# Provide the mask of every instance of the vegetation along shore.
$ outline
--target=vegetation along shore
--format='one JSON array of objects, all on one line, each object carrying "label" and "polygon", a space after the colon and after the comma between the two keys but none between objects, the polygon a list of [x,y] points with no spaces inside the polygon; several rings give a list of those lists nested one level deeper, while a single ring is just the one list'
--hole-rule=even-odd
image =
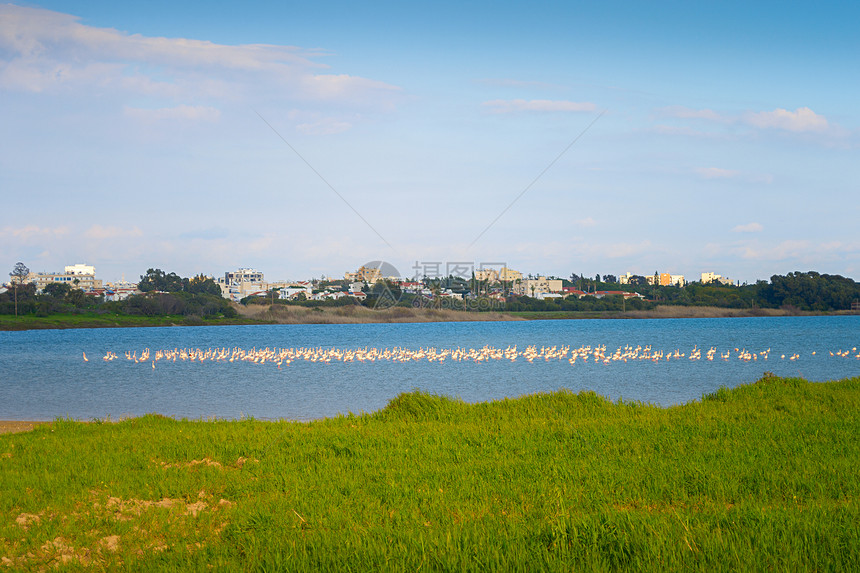
[{"label": "vegetation along shore", "polygon": [[856,470],[860,456],[860,377],[823,384],[766,375],[756,383],[718,391],[690,404],[666,408],[637,403],[612,403],[595,394],[560,392],[471,405],[454,399],[416,392],[397,396],[382,411],[302,423],[291,422],[175,420],[154,415],[112,423],[57,420],[24,433],[0,435],[0,556],[4,565],[22,569],[132,568],[136,570],[203,568],[271,570],[653,570],[851,570],[860,560],[860,476]]},{"label": "vegetation along shore", "polygon": [[[63,284],[51,284],[39,292],[31,282],[0,293],[0,330],[23,330],[43,328],[71,328],[253,324],[315,324],[547,319],[607,318],[689,318],[860,314],[860,284],[848,278],[808,272],[772,277],[770,283],[760,281],[754,285],[690,284],[686,286],[626,285],[631,291],[597,290],[579,297],[541,299],[497,292],[486,294],[480,286],[457,282],[431,285],[435,293],[447,286],[463,289],[459,299],[409,294],[394,283],[381,280],[354,296],[342,291],[336,300],[280,299],[275,289],[264,296],[249,296],[236,304],[219,295],[219,287],[208,277],[185,279],[172,273],[165,275],[177,279],[155,284],[141,279],[140,286],[144,291],[121,300],[106,300]],[[321,293],[348,288],[343,280],[318,284]],[[587,286],[594,289],[623,288],[619,284],[594,281]],[[151,270],[150,275],[158,277],[164,273]]]},{"label": "vegetation along shore", "polygon": [[791,309],[731,309],[715,307],[696,307],[661,305],[649,310],[613,311],[523,311],[499,312],[470,312],[446,309],[396,308],[374,310],[359,305],[335,308],[305,307],[296,305],[254,306],[248,308],[236,305],[236,317],[215,317],[203,319],[199,317],[178,315],[142,316],[87,312],[54,314],[47,316],[26,315],[17,317],[0,314],[0,331],[49,329],[136,327],[277,324],[339,324],[429,322],[542,320],[555,319],[643,319],[666,318],[738,318],[742,317],[842,315],[860,314],[855,311],[814,312]]}]

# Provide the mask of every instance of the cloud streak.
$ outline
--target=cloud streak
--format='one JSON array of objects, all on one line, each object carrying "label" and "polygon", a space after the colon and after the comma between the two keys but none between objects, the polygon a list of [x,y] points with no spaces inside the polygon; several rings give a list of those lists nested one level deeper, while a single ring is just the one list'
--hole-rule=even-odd
[{"label": "cloud streak", "polygon": [[83,234],[88,239],[102,240],[125,238],[135,238],[140,237],[144,234],[138,227],[124,228],[113,226],[104,226],[97,224],[90,226]]},{"label": "cloud streak", "polygon": [[760,223],[754,222],[749,223],[735,226],[732,230],[733,232],[742,233],[754,233],[763,231],[763,227]]},{"label": "cloud streak", "polygon": [[741,174],[738,171],[714,167],[709,167],[705,168],[697,168],[695,171],[702,177],[706,179],[729,179],[738,177]]},{"label": "cloud streak", "polygon": [[498,99],[484,102],[481,105],[494,113],[539,112],[591,112],[596,109],[596,105],[589,102],[577,102],[561,100],[526,100],[522,99],[504,100]]},{"label": "cloud streak", "polygon": [[817,113],[808,107],[800,107],[793,111],[781,108],[777,108],[771,111],[748,111],[738,114],[719,113],[710,109],[694,109],[681,106],[672,106],[659,110],[663,115],[680,119],[691,120],[704,120],[710,122],[730,125],[740,125],[760,130],[772,130],[796,133],[834,133],[838,131],[835,126],[831,124],[825,116]]},{"label": "cloud streak", "polygon": [[197,106],[182,105],[169,108],[148,109],[129,107],[124,108],[125,115],[144,121],[188,121],[195,122],[199,121],[210,122],[217,122],[220,118],[221,113],[218,109],[208,106]]},{"label": "cloud streak", "polygon": [[752,126],[764,129],[776,129],[794,132],[823,132],[829,128],[829,123],[824,116],[817,114],[807,107],[802,107],[793,112],[785,109],[776,109],[770,112],[748,113],[743,116],[743,121]]}]

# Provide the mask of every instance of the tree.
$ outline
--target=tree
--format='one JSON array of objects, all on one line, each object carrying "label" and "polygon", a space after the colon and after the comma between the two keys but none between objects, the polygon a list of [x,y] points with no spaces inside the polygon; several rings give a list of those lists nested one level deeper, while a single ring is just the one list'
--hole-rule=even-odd
[{"label": "tree", "polygon": [[210,294],[218,296],[221,296],[221,289],[213,279],[202,274],[199,274],[188,280],[188,286],[187,291],[193,294]]},{"label": "tree", "polygon": [[15,309],[15,316],[17,317],[18,313],[17,300],[17,290],[19,284],[23,284],[30,272],[29,268],[21,262],[18,262],[13,269],[13,271],[9,273],[14,287]]},{"label": "tree", "polygon": [[185,291],[188,280],[184,279],[173,272],[168,274],[160,269],[154,269],[150,268],[145,275],[141,276],[138,289],[144,292],[154,291],[171,292],[176,292]]},{"label": "tree", "polygon": [[43,289],[43,293],[61,301],[64,300],[71,290],[71,286],[69,284],[60,282],[53,282],[46,285]]}]

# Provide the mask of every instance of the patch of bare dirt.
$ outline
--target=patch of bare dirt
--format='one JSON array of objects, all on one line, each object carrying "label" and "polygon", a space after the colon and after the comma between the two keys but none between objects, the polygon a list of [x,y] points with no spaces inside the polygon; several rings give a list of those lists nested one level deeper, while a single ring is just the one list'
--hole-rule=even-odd
[{"label": "patch of bare dirt", "polygon": [[193,460],[186,462],[169,462],[152,460],[153,463],[157,463],[163,468],[171,468],[192,467],[201,465],[205,465],[210,467],[227,468],[233,467],[241,469],[247,462],[259,463],[259,459],[251,459],[243,457],[239,457],[234,464],[231,464],[226,466],[220,462],[207,457],[199,460]]},{"label": "patch of bare dirt", "polygon": [[[0,434],[11,433],[16,433],[32,431],[37,426],[50,423],[51,422],[28,421],[0,421]],[[8,457],[4,455],[3,457]]]},{"label": "patch of bare dirt", "polygon": [[116,552],[119,547],[120,539],[121,539],[119,535],[112,535],[110,536],[104,537],[99,541],[99,545],[104,549],[110,552]]},{"label": "patch of bare dirt", "polygon": [[54,560],[57,565],[70,563],[76,561],[85,566],[90,563],[90,559],[88,550],[83,550],[79,551],[64,538],[59,536],[52,540],[46,542],[41,548],[50,559]]},{"label": "patch of bare dirt", "polygon": [[41,514],[36,514],[22,513],[16,518],[16,523],[20,526],[26,529],[30,524],[35,523],[39,523],[41,520]]}]

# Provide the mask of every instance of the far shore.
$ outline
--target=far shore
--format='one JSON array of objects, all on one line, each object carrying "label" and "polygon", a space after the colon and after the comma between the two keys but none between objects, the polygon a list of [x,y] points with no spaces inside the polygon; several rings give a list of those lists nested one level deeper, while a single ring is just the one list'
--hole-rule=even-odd
[{"label": "far shore", "polygon": [[0,331],[14,331],[46,329],[138,327],[300,324],[428,323],[435,322],[550,320],[603,319],[736,318],[761,317],[859,315],[857,311],[812,312],[780,309],[737,309],[710,307],[662,305],[650,310],[610,311],[505,311],[476,312],[445,309],[395,307],[384,309],[373,309],[361,306],[325,307],[308,307],[293,305],[234,305],[239,314],[237,318],[202,319],[198,317],[170,316],[156,316],[152,317],[123,315],[69,314],[41,317],[29,315],[17,317],[0,315]]}]

